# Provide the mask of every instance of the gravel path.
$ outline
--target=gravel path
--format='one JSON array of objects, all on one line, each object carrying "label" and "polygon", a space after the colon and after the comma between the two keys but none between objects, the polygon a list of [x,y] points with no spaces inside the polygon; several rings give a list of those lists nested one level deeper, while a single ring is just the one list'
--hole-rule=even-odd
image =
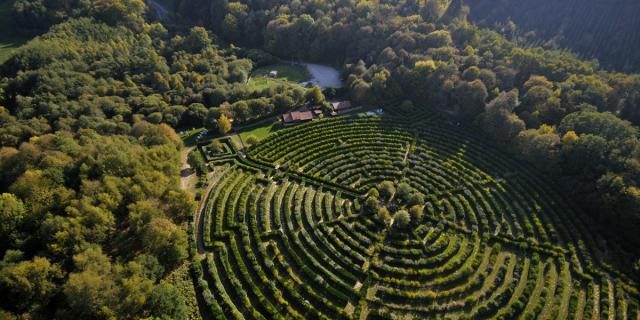
[{"label": "gravel path", "polygon": [[189,147],[183,149],[180,154],[181,160],[180,184],[182,189],[185,190],[190,191],[189,188],[191,184],[191,180],[195,179],[195,174],[194,170],[192,170],[187,161],[188,155],[195,147]]}]

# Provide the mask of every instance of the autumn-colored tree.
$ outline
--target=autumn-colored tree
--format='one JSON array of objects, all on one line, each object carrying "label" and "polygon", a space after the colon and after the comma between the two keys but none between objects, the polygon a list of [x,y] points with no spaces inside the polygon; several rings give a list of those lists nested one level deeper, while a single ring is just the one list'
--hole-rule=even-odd
[{"label": "autumn-colored tree", "polygon": [[388,225],[389,224],[391,220],[391,216],[389,211],[386,207],[382,207],[377,210],[377,216],[380,221],[383,222]]},{"label": "autumn-colored tree", "polygon": [[232,124],[230,120],[223,114],[221,114],[217,122],[217,126],[219,133],[224,135],[231,131],[232,127]]}]

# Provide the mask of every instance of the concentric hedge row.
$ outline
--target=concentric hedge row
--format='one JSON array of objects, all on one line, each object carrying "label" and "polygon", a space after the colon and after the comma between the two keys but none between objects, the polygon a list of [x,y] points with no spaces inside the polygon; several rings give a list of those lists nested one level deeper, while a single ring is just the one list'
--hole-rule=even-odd
[{"label": "concentric hedge row", "polygon": [[[581,319],[640,318],[638,294],[634,282],[617,268],[610,257],[623,257],[621,249],[599,237],[571,203],[567,201],[539,174],[500,154],[457,126],[429,114],[378,117],[364,116],[341,117],[313,122],[279,131],[251,149],[246,158],[238,157],[231,163],[215,169],[215,183],[208,194],[197,235],[204,246],[203,279],[212,297],[212,304],[222,319],[385,319],[402,317],[425,318]],[[362,212],[360,195],[383,180],[407,182],[426,197],[425,222],[403,234],[392,233],[378,220]]]}]

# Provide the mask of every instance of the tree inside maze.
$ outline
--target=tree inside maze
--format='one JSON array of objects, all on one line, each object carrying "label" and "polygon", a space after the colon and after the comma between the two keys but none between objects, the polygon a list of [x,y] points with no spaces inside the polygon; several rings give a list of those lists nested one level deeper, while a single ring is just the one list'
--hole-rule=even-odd
[{"label": "tree inside maze", "polygon": [[[409,319],[430,318],[471,319],[587,319],[640,318],[638,287],[628,271],[619,267],[626,257],[624,244],[600,237],[572,202],[561,195],[546,178],[484,144],[476,135],[428,112],[416,115],[354,116],[325,119],[277,131],[249,149],[246,155],[212,157],[214,180],[195,226],[204,272],[202,278],[211,292],[210,306],[219,319]],[[404,220],[402,227],[392,226]]]}]

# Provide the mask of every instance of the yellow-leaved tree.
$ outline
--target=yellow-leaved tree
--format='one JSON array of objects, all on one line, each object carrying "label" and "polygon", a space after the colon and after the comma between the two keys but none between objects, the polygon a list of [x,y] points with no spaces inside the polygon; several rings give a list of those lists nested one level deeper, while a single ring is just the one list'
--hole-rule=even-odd
[{"label": "yellow-leaved tree", "polygon": [[221,114],[217,122],[217,127],[220,133],[224,135],[230,131],[231,131],[232,127],[231,121],[223,114]]}]

